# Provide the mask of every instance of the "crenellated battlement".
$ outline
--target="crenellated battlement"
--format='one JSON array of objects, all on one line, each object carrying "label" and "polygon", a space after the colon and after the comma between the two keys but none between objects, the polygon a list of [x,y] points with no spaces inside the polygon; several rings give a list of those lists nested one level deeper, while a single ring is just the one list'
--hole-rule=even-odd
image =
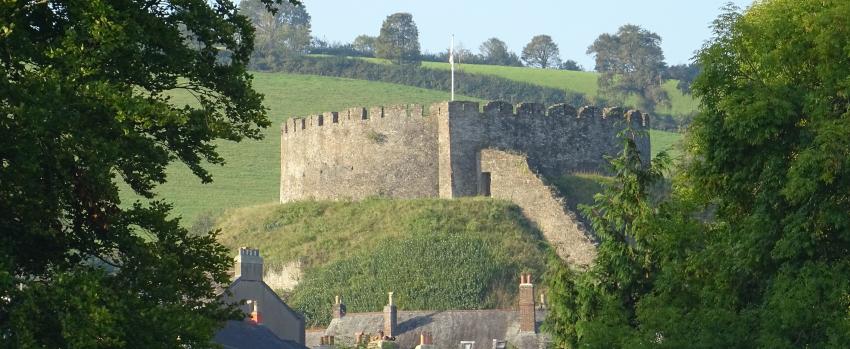
[{"label": "crenellated battlement", "polygon": [[[493,101],[481,104],[473,101],[453,101],[432,104],[427,109],[415,104],[352,108],[290,119],[281,125],[281,201],[307,197],[344,197],[357,198],[375,195],[402,197],[438,196],[449,197],[478,195],[477,158],[481,149],[488,148],[528,153],[530,165],[547,176],[558,176],[576,171],[605,173],[608,169],[604,156],[616,154],[622,147],[616,135],[627,126],[637,129],[648,129],[649,116],[639,111],[616,107],[574,106],[559,103],[548,107],[538,103],[522,103],[515,105],[502,101]],[[649,157],[649,139],[639,134],[638,145],[645,156]],[[334,182],[348,184],[344,186],[328,186],[324,184]]]},{"label": "crenellated battlement", "polygon": [[521,103],[516,106],[504,101],[492,101],[483,105],[480,112],[482,116],[505,117],[543,117],[560,118],[571,117],[577,119],[599,118],[608,119],[623,119],[630,120],[635,117],[640,118],[640,125],[645,125],[647,115],[637,110],[626,110],[620,107],[611,107],[600,110],[594,106],[584,106],[577,108],[568,104],[556,104],[546,108],[543,104],[535,103]]},{"label": "crenellated battlement", "polygon": [[626,110],[620,107],[612,107],[601,109],[594,106],[582,106],[577,108],[567,104],[557,104],[546,108],[543,104],[535,103],[522,103],[514,105],[504,101],[490,101],[481,106],[476,102],[467,102],[446,102],[434,104],[427,110],[420,105],[416,104],[366,107],[353,107],[340,111],[334,111],[302,117],[293,117],[282,123],[281,130],[282,134],[305,132],[316,127],[331,126],[351,124],[361,124],[365,122],[378,122],[390,118],[421,118],[440,113],[444,108],[453,112],[458,111],[466,113],[474,110],[479,117],[486,118],[500,117],[513,118],[546,118],[561,119],[565,121],[581,122],[588,121],[595,122],[614,123],[624,120],[631,123],[632,127],[645,128],[648,124],[648,115],[636,110]]},{"label": "crenellated battlement", "polygon": [[281,134],[296,134],[305,132],[318,127],[343,125],[352,124],[361,124],[365,122],[380,122],[385,119],[410,118],[421,118],[425,116],[423,106],[416,104],[410,104],[406,105],[377,106],[373,107],[353,107],[340,111],[325,112],[320,114],[290,118],[281,124]]}]

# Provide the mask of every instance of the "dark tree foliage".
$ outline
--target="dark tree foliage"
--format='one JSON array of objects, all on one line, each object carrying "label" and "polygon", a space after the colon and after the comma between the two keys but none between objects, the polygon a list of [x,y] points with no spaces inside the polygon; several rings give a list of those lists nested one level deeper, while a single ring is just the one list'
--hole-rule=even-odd
[{"label": "dark tree foliage", "polygon": [[670,229],[678,248],[665,254],[678,256],[661,277],[670,281],[645,308],[652,327],[661,328],[672,345],[688,343],[690,347],[843,348],[850,342],[850,198],[850,96],[848,48],[850,44],[850,2],[839,0],[772,0],[757,3],[742,14],[730,7],[715,23],[715,36],[696,56],[703,70],[692,86],[694,95],[701,100],[702,111],[691,126],[691,162],[686,168],[686,184],[694,203],[711,207],[714,218],[694,235],[693,229]]},{"label": "dark tree foliage", "polygon": [[482,63],[484,64],[510,66],[522,66],[521,61],[515,53],[509,51],[506,44],[501,40],[495,37],[487,40],[480,45],[479,49]]},{"label": "dark tree foliage", "polygon": [[[356,50],[352,43],[336,42],[330,42],[314,37],[312,40],[309,52],[311,54],[329,55],[347,57],[370,57],[373,55]],[[262,65],[256,65],[254,68],[258,70],[268,70],[277,65],[279,61],[290,59],[297,59],[297,57],[284,57],[276,61],[269,61]]]},{"label": "dark tree foliage", "polygon": [[[246,69],[254,41],[251,24],[231,1],[53,1],[3,1],[0,6],[0,228],[0,347],[87,348],[139,348],[210,347],[210,338],[223,321],[239,314],[218,302],[213,285],[229,281],[226,272],[231,265],[227,250],[215,241],[215,234],[194,237],[169,216],[169,205],[162,202],[121,204],[117,183],[122,180],[137,194],[153,199],[155,186],[166,181],[166,167],[176,161],[190,168],[204,183],[213,180],[202,164],[223,164],[214,142],[261,138],[261,128],[269,126],[261,95],[253,90]],[[185,91],[196,97],[194,105],[172,105],[168,92]]]},{"label": "dark tree foliage", "polygon": [[601,74],[598,80],[600,92],[614,99],[623,101],[630,96],[638,96],[639,108],[649,111],[654,111],[657,104],[669,104],[669,97],[662,87],[664,66],[664,56],[660,46],[661,38],[658,34],[649,31],[636,25],[627,24],[619,28],[618,32],[612,35],[607,33],[600,35],[588,49],[586,53],[595,55],[595,70]]},{"label": "dark tree foliage", "polygon": [[[340,57],[304,57],[300,59],[284,61],[275,66],[274,70],[291,73],[331,76],[376,81],[380,81],[446,91],[450,90],[450,74],[449,70],[423,68],[418,66],[378,64],[359,59]],[[456,73],[456,93],[491,100],[505,100],[513,103],[526,102],[535,102],[548,104],[567,103],[577,106],[590,104],[583,94],[530,84],[483,74],[473,74],[460,71]]]},{"label": "dark tree foliage", "polygon": [[296,4],[285,2],[273,5],[273,11],[269,11],[263,0],[240,0],[239,5],[239,12],[250,19],[255,29],[255,44],[251,62],[253,66],[261,66],[278,59],[305,54],[311,46],[311,18],[303,4]]},{"label": "dark tree foliage", "polygon": [[418,36],[418,30],[411,14],[407,13],[396,13],[387,17],[383,23],[377,40],[375,53],[376,57],[387,59],[397,64],[409,64],[418,65],[420,62],[420,46]]},{"label": "dark tree foliage", "polygon": [[[547,319],[559,347],[577,348],[846,348],[850,340],[850,194],[850,94],[848,48],[850,44],[850,2],[839,0],[769,0],[757,2],[743,13],[731,4],[714,23],[714,36],[699,52],[696,60],[703,70],[693,85],[694,95],[701,100],[701,111],[691,125],[685,161],[679,165],[671,197],[647,211],[627,185],[617,190],[619,197],[603,194],[605,206],[596,205],[591,215],[606,219],[595,221],[594,228],[602,232],[598,261],[588,272],[553,266],[552,303]],[[628,227],[631,221],[634,231],[622,230],[631,239],[610,238],[611,227]]]},{"label": "dark tree foliage", "polygon": [[585,69],[575,61],[569,59],[564,61],[559,65],[558,69],[564,70],[575,71],[582,71]]},{"label": "dark tree foliage", "polygon": [[538,35],[533,37],[529,43],[523,48],[521,58],[528,66],[544,68],[557,67],[560,62],[559,51],[558,47],[549,35]]},{"label": "dark tree foliage", "polygon": [[614,175],[613,182],[607,185],[602,193],[596,195],[593,206],[579,206],[599,240],[596,259],[588,270],[573,270],[554,255],[550,261],[547,279],[551,303],[544,325],[553,336],[553,342],[557,348],[632,348],[637,343],[629,343],[636,336],[637,304],[653,285],[655,266],[653,252],[652,221],[654,210],[650,194],[652,187],[662,180],[664,171],[669,165],[669,159],[665,153],[658,154],[651,164],[643,163],[634,140],[637,132],[628,127],[619,135],[624,145],[617,157],[609,159]]},{"label": "dark tree foliage", "polygon": [[684,64],[670,66],[664,69],[664,80],[678,80],[677,87],[683,94],[691,94],[691,85],[699,74],[701,70],[698,64],[694,63]]}]

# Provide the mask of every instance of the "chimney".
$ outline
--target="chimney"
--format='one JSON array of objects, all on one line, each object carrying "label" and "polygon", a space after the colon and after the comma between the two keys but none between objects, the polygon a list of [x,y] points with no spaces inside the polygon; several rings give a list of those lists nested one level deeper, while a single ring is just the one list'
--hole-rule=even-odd
[{"label": "chimney", "polygon": [[332,317],[333,319],[337,319],[341,318],[345,315],[346,311],[346,308],[342,301],[341,297],[338,294],[335,298],[335,302],[332,308]]},{"label": "chimney", "polygon": [[252,310],[246,320],[250,323],[257,325],[262,324],[262,317],[261,313],[259,309],[258,301],[254,300],[250,300],[247,302],[252,308]]},{"label": "chimney", "polygon": [[530,273],[522,273],[519,288],[519,302],[520,324],[520,332],[536,332],[536,326],[535,328],[536,319],[534,299],[534,286],[533,286]]},{"label": "chimney", "polygon": [[388,292],[388,304],[384,308],[384,335],[391,338],[397,336],[397,309],[393,301],[393,292]]},{"label": "chimney", "polygon": [[421,332],[420,335],[419,345],[416,346],[415,349],[431,349],[436,348],[433,344],[433,340],[431,332]]},{"label": "chimney", "polygon": [[235,277],[247,281],[262,281],[263,271],[263,261],[259,253],[259,249],[244,247],[240,247],[239,252],[235,260]]}]

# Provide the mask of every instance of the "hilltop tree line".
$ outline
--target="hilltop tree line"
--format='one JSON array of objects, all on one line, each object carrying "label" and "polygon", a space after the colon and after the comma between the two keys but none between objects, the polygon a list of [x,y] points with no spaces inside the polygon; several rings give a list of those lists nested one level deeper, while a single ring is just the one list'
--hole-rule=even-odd
[{"label": "hilltop tree line", "polygon": [[[240,7],[251,19],[257,31],[257,47],[252,58],[253,67],[260,69],[284,65],[286,60],[296,60],[308,53],[340,56],[373,57],[386,59],[397,65],[418,66],[421,61],[448,62],[449,48],[439,53],[423,53],[420,48],[418,28],[410,13],[394,13],[384,20],[378,36],[359,35],[350,43],[331,43],[312,37],[310,31],[310,17],[303,5],[280,4],[275,15],[269,14],[259,0],[246,0],[241,2]],[[603,33],[590,45],[586,53],[595,55],[595,70],[601,74],[598,81],[600,93],[608,103],[624,104],[632,97],[637,99],[637,107],[653,112],[658,105],[669,105],[670,99],[661,84],[670,79],[679,80],[677,88],[686,94],[690,94],[690,84],[699,73],[699,67],[694,64],[667,67],[660,45],[661,36],[639,26],[626,24],[613,34]],[[454,48],[454,60],[459,63],[538,67],[543,69],[584,70],[576,61],[568,59],[562,60],[558,46],[550,35],[535,35],[524,47],[520,55],[510,51],[505,42],[495,37],[488,39],[478,47],[478,53],[474,53],[460,44]]]}]

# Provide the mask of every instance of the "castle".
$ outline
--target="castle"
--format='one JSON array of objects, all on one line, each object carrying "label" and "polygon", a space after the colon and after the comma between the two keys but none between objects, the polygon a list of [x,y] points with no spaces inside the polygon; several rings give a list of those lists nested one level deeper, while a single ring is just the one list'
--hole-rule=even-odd
[{"label": "castle", "polygon": [[[419,105],[361,108],[290,119],[281,125],[281,161],[280,202],[288,202],[307,199],[335,200],[348,199],[358,200],[373,196],[404,198],[488,196],[513,201],[531,221],[537,225],[562,258],[577,266],[590,264],[595,254],[594,240],[571,211],[565,209],[565,199],[547,185],[547,179],[577,172],[608,173],[605,155],[614,155],[623,148],[617,134],[629,124],[634,130],[649,130],[648,117],[639,111],[587,106],[576,109],[564,103],[546,108],[540,103],[522,103],[515,108],[509,103],[497,101],[486,103],[481,109],[478,102],[453,101],[434,104],[426,111]],[[649,136],[645,133],[635,141],[646,162],[650,155]]]}]

